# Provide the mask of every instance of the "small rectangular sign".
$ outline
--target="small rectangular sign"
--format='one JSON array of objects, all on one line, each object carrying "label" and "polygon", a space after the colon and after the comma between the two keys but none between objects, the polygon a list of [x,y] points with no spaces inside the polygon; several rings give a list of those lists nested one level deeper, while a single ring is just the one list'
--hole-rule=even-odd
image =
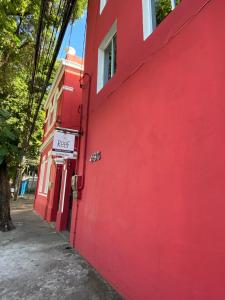
[{"label": "small rectangular sign", "polygon": [[63,86],[63,90],[69,91],[73,92],[74,90],[74,88],[70,86],[64,85]]},{"label": "small rectangular sign", "polygon": [[54,133],[54,138],[53,142],[52,155],[60,156],[66,158],[76,158],[77,154],[74,150],[75,142],[75,138],[76,134],[73,132],[68,131],[64,130],[56,129]]}]

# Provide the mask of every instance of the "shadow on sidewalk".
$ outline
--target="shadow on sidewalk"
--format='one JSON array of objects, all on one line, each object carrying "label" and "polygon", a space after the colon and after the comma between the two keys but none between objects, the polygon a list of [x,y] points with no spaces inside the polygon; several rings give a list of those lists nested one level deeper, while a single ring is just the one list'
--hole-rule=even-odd
[{"label": "shadow on sidewalk", "polygon": [[46,222],[39,217],[32,211],[33,205],[33,198],[24,198],[12,203],[12,218],[17,230],[5,233],[0,233],[0,291],[1,299],[48,299],[102,300],[122,299],[100,276],[77,252],[73,250],[65,240]]}]

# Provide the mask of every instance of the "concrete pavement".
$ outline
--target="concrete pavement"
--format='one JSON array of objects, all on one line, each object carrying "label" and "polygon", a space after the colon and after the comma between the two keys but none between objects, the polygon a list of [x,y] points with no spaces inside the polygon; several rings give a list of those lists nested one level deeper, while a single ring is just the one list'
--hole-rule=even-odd
[{"label": "concrete pavement", "polygon": [[32,202],[25,199],[13,205],[12,217],[16,230],[5,233],[0,233],[0,299],[5,300],[29,299],[38,300],[46,299],[103,300],[116,300],[122,299],[97,273],[78,253],[71,249],[65,239],[49,226],[49,224],[39,218],[32,210]]}]

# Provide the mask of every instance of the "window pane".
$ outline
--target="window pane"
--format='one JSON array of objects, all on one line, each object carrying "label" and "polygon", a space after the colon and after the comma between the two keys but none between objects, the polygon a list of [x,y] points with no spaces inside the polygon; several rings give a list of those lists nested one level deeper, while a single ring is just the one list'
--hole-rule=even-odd
[{"label": "window pane", "polygon": [[111,68],[112,52],[112,40],[107,47],[104,52],[104,85],[111,77]]},{"label": "window pane", "polygon": [[155,0],[156,19],[157,26],[158,25],[164,20],[164,19],[171,11],[172,9],[171,0]]},{"label": "window pane", "polygon": [[107,47],[104,51],[104,84],[109,80],[110,80],[116,71],[117,63],[116,64],[117,58],[116,59],[117,49],[117,44],[116,42],[117,38],[115,34]]},{"label": "window pane", "polygon": [[117,67],[117,35],[114,35],[113,40],[113,59],[114,57],[113,62],[113,75],[116,71]]}]

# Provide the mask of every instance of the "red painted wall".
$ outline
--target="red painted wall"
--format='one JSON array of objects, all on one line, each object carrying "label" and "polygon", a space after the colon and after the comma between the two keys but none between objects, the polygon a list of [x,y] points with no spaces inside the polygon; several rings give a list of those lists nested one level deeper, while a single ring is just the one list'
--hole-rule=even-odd
[{"label": "red painted wall", "polygon": [[[58,82],[56,77],[56,87],[60,91],[62,87],[63,89],[58,99],[57,106],[56,120],[49,129],[45,124],[44,129],[43,144],[53,132],[56,127],[60,127],[79,130],[80,126],[80,115],[81,113],[79,107],[81,103],[81,95],[82,91],[80,87],[80,80],[81,74],[79,69],[65,65],[62,70],[63,74],[61,77],[62,73],[58,74],[58,78],[62,77]],[[53,159],[52,162],[49,180],[51,187],[49,187],[47,194],[39,193],[39,185],[40,179],[38,178],[37,190],[35,196],[34,210],[45,219],[50,222],[56,221],[57,225],[57,229],[64,230],[66,226],[67,216],[65,218],[65,212],[62,216],[58,213],[59,199],[59,194],[61,189],[60,180],[62,164],[57,166],[56,165]],[[52,140],[50,140],[48,145],[43,149],[42,156],[48,156],[48,152],[52,150]],[[65,197],[65,205],[68,205],[69,189],[71,182],[71,173],[67,180],[67,193]],[[70,56],[71,60],[80,64],[82,62],[81,59],[75,56]],[[71,162],[72,168],[70,172],[74,170],[75,162]],[[48,101],[52,101],[54,94],[53,92]],[[46,179],[46,171],[45,173],[43,185],[45,185]],[[67,60],[67,64],[72,62]],[[70,88],[69,92],[66,88]]]},{"label": "red painted wall", "polygon": [[81,104],[82,94],[82,90],[80,87],[80,77],[83,75],[80,75],[79,71],[69,70],[71,69],[67,67],[65,72],[64,81],[64,85],[69,86],[74,88],[73,92],[64,90],[63,93],[61,107],[61,116],[62,124],[61,126],[65,128],[78,129],[80,128],[80,112],[79,107]]},{"label": "red painted wall", "polygon": [[[40,194],[39,190],[40,178],[40,173],[42,160],[44,156],[48,157],[48,153],[51,149],[52,147],[52,143],[48,144],[41,155],[40,162],[38,178],[38,180],[35,194],[34,207],[35,211],[44,218],[45,218],[47,213],[48,200],[47,193],[46,195],[43,193]],[[43,182],[43,190],[44,188],[44,187],[46,179],[46,170],[45,172]],[[53,181],[54,175],[52,174],[50,174],[50,177],[49,179],[52,183]],[[47,168],[47,164],[46,163],[45,169]]]},{"label": "red painted wall", "polygon": [[[91,0],[89,4],[86,61],[85,71],[92,75],[85,186],[79,206],[75,246],[104,277],[123,295],[128,299],[175,300],[225,300],[225,241],[224,236],[225,184],[225,120],[224,116],[225,108],[225,67],[224,63],[225,43],[224,36],[225,20],[224,16],[225,6],[224,1],[183,0],[181,5],[177,7],[147,40],[143,42],[141,0],[131,1],[109,0],[101,16],[99,16],[99,0]],[[118,22],[118,69],[116,74],[107,84],[100,93],[96,95],[97,48],[113,23],[116,17]],[[90,155],[97,150],[102,151],[102,159],[94,164],[89,162]],[[87,105],[87,88],[84,93],[84,100]],[[80,173],[82,176],[82,157],[80,163]],[[85,123],[86,113],[82,121]]]}]

